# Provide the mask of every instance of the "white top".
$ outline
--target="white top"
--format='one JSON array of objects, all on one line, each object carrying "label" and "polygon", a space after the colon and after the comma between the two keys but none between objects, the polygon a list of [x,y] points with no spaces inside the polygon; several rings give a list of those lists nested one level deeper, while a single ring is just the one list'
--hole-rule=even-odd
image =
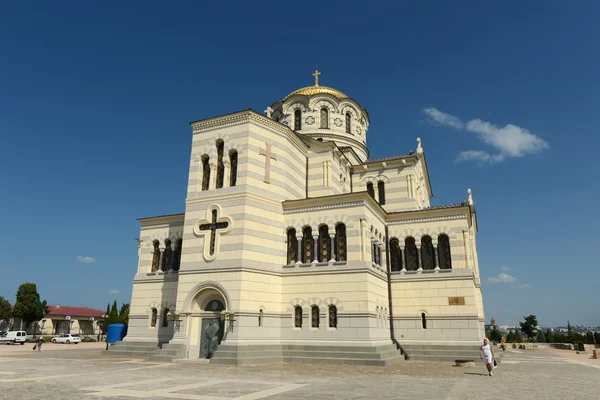
[{"label": "white top", "polygon": [[492,357],[492,354],[491,349],[489,344],[485,345],[482,345],[481,348],[485,357]]}]

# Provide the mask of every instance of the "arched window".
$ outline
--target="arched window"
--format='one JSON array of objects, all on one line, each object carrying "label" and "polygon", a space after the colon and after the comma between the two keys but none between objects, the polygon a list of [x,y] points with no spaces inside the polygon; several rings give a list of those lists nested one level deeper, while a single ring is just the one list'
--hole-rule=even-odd
[{"label": "arched window", "polygon": [[335,251],[336,251],[335,259],[338,261],[346,261],[347,248],[346,243],[346,229],[345,224],[339,223],[336,227],[336,232],[335,243],[336,247]]},{"label": "arched window", "polygon": [[308,226],[303,229],[302,249],[303,247],[302,262],[305,263],[311,263],[314,258],[315,254],[314,249],[314,239],[312,235],[312,228]]},{"label": "arched window", "polygon": [[217,312],[223,311],[225,308],[222,302],[218,299],[214,299],[209,301],[206,305],[204,309],[204,311]]},{"label": "arched window", "polygon": [[337,307],[334,305],[330,305],[328,306],[329,314],[329,327],[332,328],[337,328],[338,321],[337,312]]},{"label": "arched window", "polygon": [[374,191],[374,187],[372,182],[368,182],[367,185],[367,191],[370,196],[374,199],[375,198]]},{"label": "arched window", "polygon": [[302,328],[302,317],[303,319],[302,312],[302,307],[298,305],[294,307],[294,327],[297,328]]},{"label": "arched window", "polygon": [[384,185],[385,185],[383,181],[379,181],[377,187],[378,185],[378,190],[379,204],[381,205],[385,205],[385,189]]},{"label": "arched window", "polygon": [[294,113],[294,130],[301,130],[302,118],[302,112],[300,109],[296,109]]},{"label": "arched window", "polygon": [[328,225],[322,225],[319,229],[319,244],[320,248],[319,253],[321,263],[322,262],[328,262],[331,257],[331,240],[329,234]]},{"label": "arched window", "polygon": [[231,167],[230,174],[230,187],[232,187],[236,186],[237,178],[238,155],[238,154],[237,150],[230,153],[230,163]]},{"label": "arched window", "polygon": [[210,170],[209,157],[205,156],[202,160],[203,175],[202,184],[202,190],[204,191],[209,189],[210,175]]},{"label": "arched window", "polygon": [[350,113],[346,113],[345,115],[345,119],[346,133],[351,133],[351,115]]},{"label": "arched window", "polygon": [[413,237],[409,237],[405,239],[405,266],[407,271],[415,271],[419,268],[418,263],[418,251],[416,245],[415,239]]},{"label": "arched window", "polygon": [[421,254],[422,268],[425,270],[432,270],[435,268],[434,249],[432,242],[432,238],[426,235],[421,238]]},{"label": "arched window", "polygon": [[320,322],[319,307],[315,305],[314,304],[311,308],[311,327],[314,328],[319,328]]},{"label": "arched window", "polygon": [[151,318],[150,325],[151,323],[151,327],[155,327],[157,322],[157,318],[158,312],[156,308],[152,308]]},{"label": "arched window", "polygon": [[393,237],[390,241],[390,255],[391,267],[391,271],[396,272],[402,270],[402,254],[400,246],[399,240]]},{"label": "arched window", "polygon": [[289,228],[287,232],[287,266],[297,261],[299,261],[297,255],[298,245],[296,235],[296,230],[293,228]]},{"label": "arched window", "polygon": [[183,241],[180,237],[176,242],[176,249],[174,250],[173,259],[173,265],[172,269],[175,271],[179,271],[180,269],[181,262],[182,248],[182,243]]},{"label": "arched window", "polygon": [[168,327],[169,319],[169,310],[168,308],[163,311],[163,319],[162,326],[164,327]]},{"label": "arched window", "polygon": [[440,269],[450,269],[452,268],[450,247],[449,238],[447,235],[443,234],[438,236],[438,249],[437,247],[438,255],[438,261]]},{"label": "arched window", "polygon": [[261,327],[263,326],[263,321],[264,313],[263,309],[260,309],[259,311],[258,322],[258,326]]},{"label": "arched window", "polygon": [[320,128],[324,129],[328,129],[328,121],[329,117],[328,110],[326,107],[322,107],[320,111]]},{"label": "arched window", "polygon": [[223,160],[224,142],[222,141],[218,141],[217,144],[217,171],[216,188],[222,188],[224,183],[224,165]]},{"label": "arched window", "polygon": [[165,243],[165,248],[163,252],[161,270],[166,272],[170,270],[172,265],[173,254],[173,250],[171,248],[171,241],[170,239],[166,239],[164,243]]},{"label": "arched window", "polygon": [[422,325],[422,329],[427,329],[427,322],[425,313],[421,313],[421,319]]},{"label": "arched window", "polygon": [[154,239],[153,244],[153,254],[151,270],[153,272],[157,271],[159,269],[160,257],[159,241]]}]

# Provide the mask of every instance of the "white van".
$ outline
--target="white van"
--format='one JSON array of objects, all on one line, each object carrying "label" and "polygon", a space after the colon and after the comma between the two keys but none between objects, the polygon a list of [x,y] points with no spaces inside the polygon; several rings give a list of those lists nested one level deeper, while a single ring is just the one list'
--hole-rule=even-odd
[{"label": "white van", "polygon": [[27,334],[25,331],[10,331],[0,337],[0,344],[7,344],[7,345],[20,343],[22,345],[26,344],[25,343],[26,338]]}]

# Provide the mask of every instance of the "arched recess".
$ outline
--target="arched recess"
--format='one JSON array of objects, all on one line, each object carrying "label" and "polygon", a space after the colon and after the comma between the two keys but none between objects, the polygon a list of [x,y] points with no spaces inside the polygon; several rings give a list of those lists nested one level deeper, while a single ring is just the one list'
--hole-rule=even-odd
[{"label": "arched recess", "polygon": [[185,313],[198,312],[204,310],[211,300],[220,300],[223,304],[226,310],[229,310],[231,306],[231,302],[228,294],[224,287],[217,283],[209,281],[210,282],[204,282],[197,285],[189,292],[184,302],[182,311]]}]

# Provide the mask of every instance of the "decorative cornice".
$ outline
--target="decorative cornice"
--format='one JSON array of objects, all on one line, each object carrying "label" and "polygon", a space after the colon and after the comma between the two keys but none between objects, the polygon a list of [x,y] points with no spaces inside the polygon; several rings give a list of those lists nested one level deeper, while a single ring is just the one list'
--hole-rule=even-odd
[{"label": "decorative cornice", "polygon": [[387,225],[397,225],[417,223],[424,222],[436,221],[451,220],[458,219],[462,219],[466,217],[464,214],[458,214],[456,215],[436,216],[407,219],[394,221],[387,221]]},{"label": "decorative cornice", "polygon": [[316,211],[348,207],[364,205],[364,201],[353,201],[333,203],[323,204],[317,204],[309,206],[300,207],[296,208],[284,209],[283,213],[288,214],[301,212]]}]

